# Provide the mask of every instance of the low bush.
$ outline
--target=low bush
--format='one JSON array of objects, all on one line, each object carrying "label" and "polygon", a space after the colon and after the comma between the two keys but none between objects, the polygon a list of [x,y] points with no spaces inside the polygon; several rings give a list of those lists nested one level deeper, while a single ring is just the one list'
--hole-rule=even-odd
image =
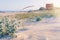
[{"label": "low bush", "polygon": [[14,25],[14,20],[9,21],[9,18],[7,17],[2,17],[4,18],[0,19],[0,38],[4,36],[8,36],[13,37],[16,30],[15,23]]}]

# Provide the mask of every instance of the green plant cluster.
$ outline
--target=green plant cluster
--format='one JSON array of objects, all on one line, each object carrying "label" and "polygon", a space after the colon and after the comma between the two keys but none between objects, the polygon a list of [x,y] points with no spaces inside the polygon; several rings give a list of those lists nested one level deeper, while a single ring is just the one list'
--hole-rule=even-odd
[{"label": "green plant cluster", "polygon": [[15,20],[10,20],[9,22],[9,18],[5,16],[6,17],[1,18],[0,21],[0,38],[4,36],[8,36],[13,37],[16,30],[15,24]]},{"label": "green plant cluster", "polygon": [[41,14],[41,15],[36,17],[36,21],[39,21],[43,19],[44,18],[49,18],[54,17],[54,15],[45,13],[46,14]]},{"label": "green plant cluster", "polygon": [[50,18],[55,16],[49,13],[44,13],[46,14],[41,14],[40,17],[43,18]]}]

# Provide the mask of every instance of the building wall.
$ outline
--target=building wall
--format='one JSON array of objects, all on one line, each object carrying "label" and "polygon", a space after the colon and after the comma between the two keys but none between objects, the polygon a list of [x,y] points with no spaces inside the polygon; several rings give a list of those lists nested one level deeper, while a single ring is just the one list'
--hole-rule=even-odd
[{"label": "building wall", "polygon": [[46,4],[46,9],[48,9],[49,10],[54,8],[53,5],[54,4]]}]

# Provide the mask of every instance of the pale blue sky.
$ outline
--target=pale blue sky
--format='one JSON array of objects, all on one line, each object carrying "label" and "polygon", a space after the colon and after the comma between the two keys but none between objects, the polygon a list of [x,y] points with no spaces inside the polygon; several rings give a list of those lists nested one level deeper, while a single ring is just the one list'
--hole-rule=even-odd
[{"label": "pale blue sky", "polygon": [[48,3],[53,3],[55,7],[60,7],[60,1],[58,0],[0,0],[0,10],[16,10],[14,11],[18,10],[16,11],[21,10],[23,9],[21,8],[25,8],[24,7],[33,5],[35,6],[25,10],[37,9],[41,7],[42,6],[46,7],[45,6],[45,4]]}]

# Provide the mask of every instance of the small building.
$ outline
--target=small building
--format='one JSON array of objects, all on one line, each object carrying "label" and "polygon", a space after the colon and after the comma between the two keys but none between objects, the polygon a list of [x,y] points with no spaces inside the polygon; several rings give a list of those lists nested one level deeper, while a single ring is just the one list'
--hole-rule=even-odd
[{"label": "small building", "polygon": [[46,9],[49,10],[53,9],[54,8],[53,4],[46,4]]}]

